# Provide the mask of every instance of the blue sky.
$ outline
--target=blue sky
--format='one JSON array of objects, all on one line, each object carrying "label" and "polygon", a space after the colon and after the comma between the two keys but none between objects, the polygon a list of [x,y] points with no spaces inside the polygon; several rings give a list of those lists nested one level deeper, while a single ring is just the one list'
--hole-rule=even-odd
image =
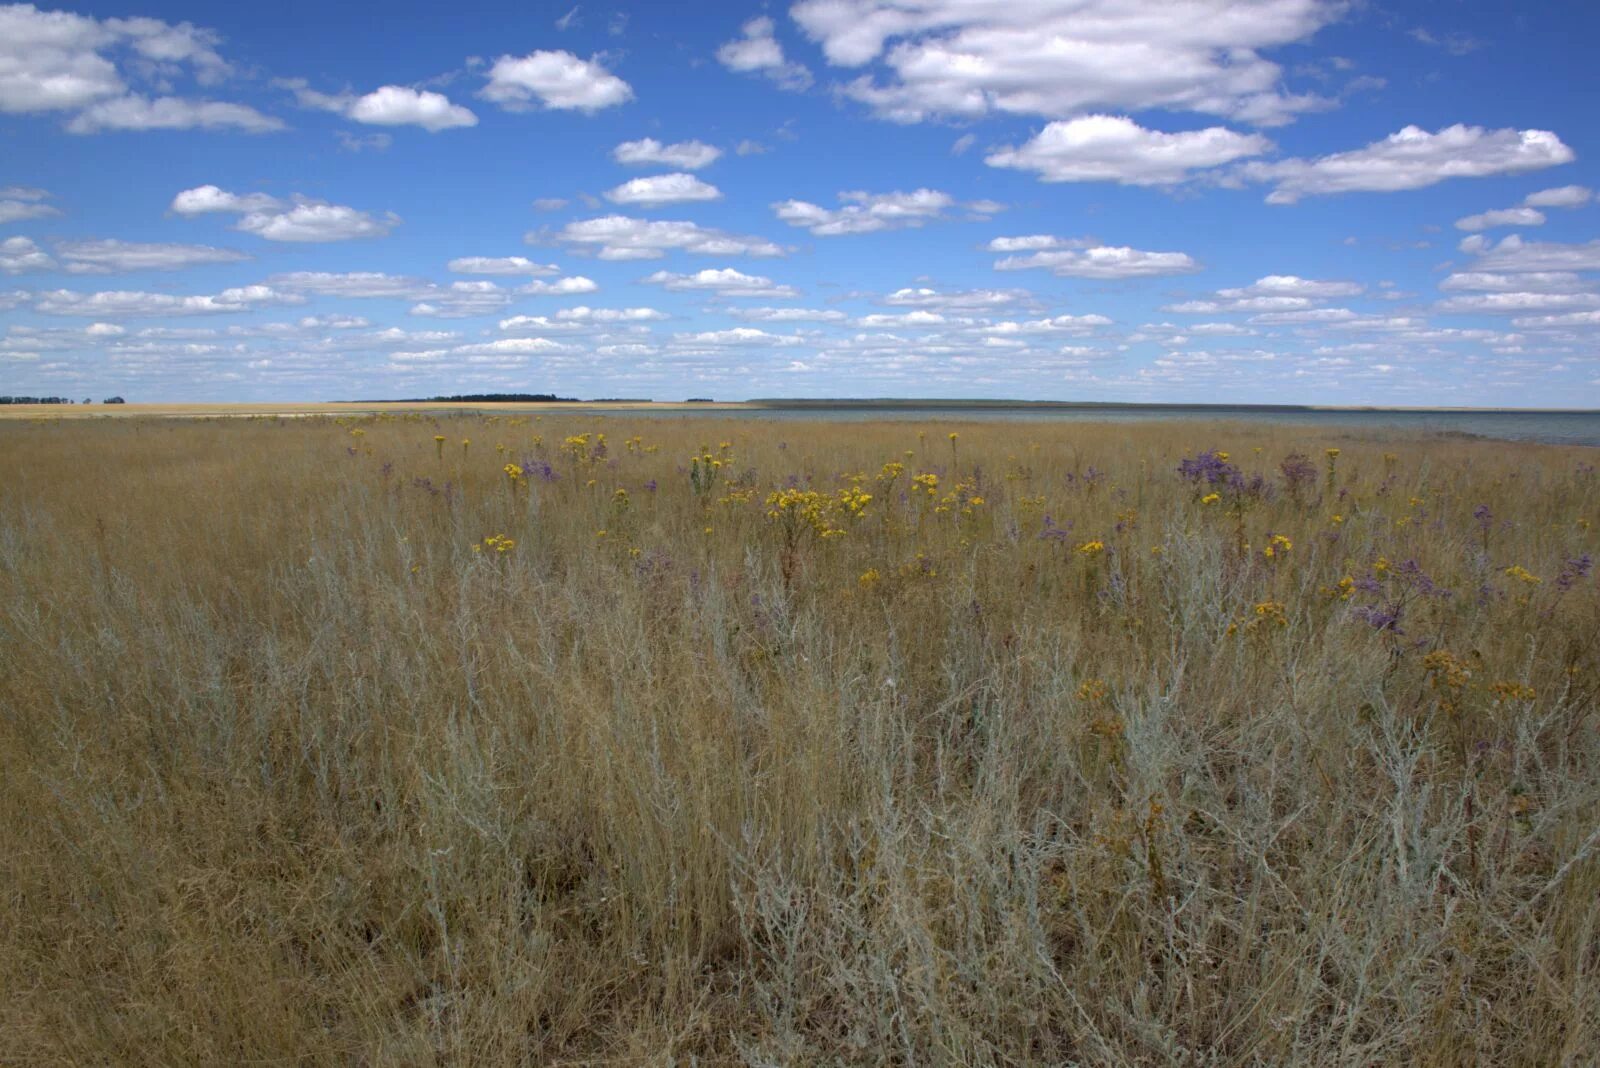
[{"label": "blue sky", "polygon": [[1600,5],[1299,0],[801,0],[797,3],[589,4],[329,6],[294,0],[270,4],[0,5],[0,392],[159,401],[381,398],[509,389],[583,396],[877,396],[1428,405],[1600,406],[1600,125],[1592,115]]}]

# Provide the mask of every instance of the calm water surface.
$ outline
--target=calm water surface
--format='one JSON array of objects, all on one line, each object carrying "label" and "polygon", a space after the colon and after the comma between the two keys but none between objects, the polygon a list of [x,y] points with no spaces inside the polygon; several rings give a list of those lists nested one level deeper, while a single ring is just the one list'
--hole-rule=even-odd
[{"label": "calm water surface", "polygon": [[870,420],[963,421],[1055,421],[1078,422],[1222,421],[1272,423],[1342,430],[1461,434],[1507,440],[1521,440],[1570,445],[1600,446],[1600,411],[1564,412],[1496,411],[1360,411],[1266,410],[1246,408],[1121,407],[1104,409],[1084,408],[926,407],[817,407],[800,408],[652,409],[592,409],[593,413],[656,417],[716,417],[784,421],[865,421]]}]

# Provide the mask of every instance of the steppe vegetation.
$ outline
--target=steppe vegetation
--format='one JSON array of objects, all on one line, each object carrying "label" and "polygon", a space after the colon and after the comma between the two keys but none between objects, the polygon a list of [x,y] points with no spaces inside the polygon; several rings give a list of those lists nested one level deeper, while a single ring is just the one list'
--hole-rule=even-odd
[{"label": "steppe vegetation", "polygon": [[1219,424],[844,423],[561,415],[14,422],[0,425],[0,1062],[24,1064],[850,1064],[1585,1065],[1600,1060],[1600,742],[1599,457],[1586,449]]}]

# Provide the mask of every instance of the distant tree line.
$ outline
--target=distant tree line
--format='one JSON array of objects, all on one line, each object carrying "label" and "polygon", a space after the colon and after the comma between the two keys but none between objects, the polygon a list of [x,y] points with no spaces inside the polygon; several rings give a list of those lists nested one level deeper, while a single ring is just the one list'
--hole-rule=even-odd
[{"label": "distant tree line", "polygon": [[576,403],[578,398],[562,397],[551,394],[491,393],[487,394],[468,394],[428,397],[424,398],[378,399],[359,400],[349,403],[558,403]]},{"label": "distant tree line", "polygon": [[[69,405],[75,403],[71,398],[56,396],[44,396],[40,397],[0,395],[0,404],[17,405],[51,405],[62,404]],[[104,404],[120,404],[125,403],[123,398],[119,396],[114,396],[103,400]],[[93,403],[92,398],[85,398],[80,403],[87,404]]]}]

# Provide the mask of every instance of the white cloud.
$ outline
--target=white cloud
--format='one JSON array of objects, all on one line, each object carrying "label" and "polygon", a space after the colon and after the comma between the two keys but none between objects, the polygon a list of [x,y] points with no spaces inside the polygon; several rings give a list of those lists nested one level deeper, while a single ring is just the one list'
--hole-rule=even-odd
[{"label": "white cloud", "polygon": [[135,131],[204,129],[211,130],[235,130],[251,133],[266,133],[286,129],[281,120],[241,104],[166,96],[155,98],[130,95],[96,103],[80,112],[67,123],[66,129],[73,134],[89,134],[109,130]]},{"label": "white cloud", "polygon": [[798,291],[788,285],[778,284],[768,277],[749,275],[732,268],[720,269],[706,269],[687,275],[658,271],[644,279],[646,283],[660,285],[669,290],[707,292],[723,297],[784,299],[798,297]]},{"label": "white cloud", "polygon": [[936,327],[945,325],[949,322],[943,314],[925,310],[916,310],[908,312],[891,314],[877,313],[862,316],[855,321],[857,326],[880,329]]},{"label": "white cloud", "polygon": [[1017,238],[996,238],[988,244],[991,251],[1032,250],[1030,255],[1005,257],[994,264],[996,270],[1046,269],[1059,276],[1110,279],[1167,275],[1194,272],[1201,266],[1186,253],[1145,251],[1123,246],[1091,246],[1085,242],[1039,235]]},{"label": "white cloud", "polygon": [[584,324],[575,322],[559,321],[546,316],[517,315],[499,321],[498,328],[504,333],[532,333],[539,334],[551,332],[571,332],[581,329]]},{"label": "white cloud", "polygon": [[268,279],[268,284],[276,288],[343,298],[386,298],[415,300],[429,297],[437,287],[423,279],[376,272],[340,273],[301,271],[277,275]]},{"label": "white cloud", "polygon": [[612,152],[612,157],[617,163],[625,165],[662,165],[690,171],[701,169],[716,161],[722,154],[720,149],[696,140],[665,144],[651,138],[620,143]]},{"label": "white cloud", "polygon": [[1084,315],[1062,315],[1034,320],[996,322],[982,328],[980,332],[987,335],[1000,336],[1035,335],[1056,335],[1060,334],[1079,335],[1092,332],[1098,328],[1112,325],[1112,320],[1104,316],[1092,313]]},{"label": "white cloud", "polygon": [[842,192],[837,196],[846,205],[835,210],[800,200],[787,200],[772,205],[776,217],[792,226],[805,228],[816,236],[838,236],[920,226],[927,221],[944,217],[947,210],[956,205],[955,199],[949,194],[936,190],[921,188],[908,193],[898,191],[882,194],[873,194],[857,191]]},{"label": "white cloud", "polygon": [[1524,242],[1518,235],[1509,235],[1497,244],[1486,244],[1473,250],[1481,254],[1475,266],[1481,272],[1533,272],[1600,271],[1600,239],[1578,244]]},{"label": "white cloud", "polygon": [[737,319],[753,322],[802,322],[835,323],[846,321],[848,317],[844,312],[835,310],[796,308],[756,307],[754,308],[734,308],[729,310],[728,314]]},{"label": "white cloud", "polygon": [[1029,2],[977,2],[966,0],[803,0],[791,9],[793,18],[835,66],[864,67],[881,57],[890,77],[884,83],[868,73],[847,84],[845,92],[893,121],[912,122],[936,116],[979,117],[992,111],[1066,118],[1096,110],[1138,111],[1156,108],[1226,116],[1258,125],[1288,121],[1298,112],[1329,106],[1322,98],[1285,92],[1280,67],[1259,54],[1264,50],[1303,41],[1343,13],[1347,5],[1331,0],[1260,0],[1245,6],[1225,0],[1169,0],[1156,15],[1143,0],[1033,0]]},{"label": "white cloud", "polygon": [[884,296],[881,303],[892,306],[929,308],[947,311],[977,311],[1004,307],[1029,300],[1031,295],[1028,291],[1019,289],[991,290],[941,291],[926,287],[898,289]]},{"label": "white cloud", "polygon": [[1168,185],[1186,181],[1198,170],[1215,167],[1270,150],[1272,143],[1258,134],[1244,135],[1219,126],[1190,132],[1168,133],[1146,129],[1124,116],[1092,115],[1065,121],[1052,122],[1022,146],[998,148],[984,159],[989,166],[1034,171],[1043,182],[1113,181],[1130,186]]},{"label": "white cloud", "polygon": [[531,205],[536,211],[546,212],[557,211],[568,206],[569,202],[566,198],[552,197],[535,198]]},{"label": "white cloud", "polygon": [[554,265],[539,264],[520,256],[504,257],[464,257],[453,259],[446,266],[454,273],[505,276],[546,276],[558,273],[558,268]]},{"label": "white cloud", "polygon": [[244,215],[235,228],[271,241],[308,243],[316,243],[379,237],[385,236],[401,221],[397,215],[389,212],[380,217],[350,207],[297,197],[294,206],[287,209],[256,211]]},{"label": "white cloud", "polygon": [[1544,292],[1490,292],[1450,298],[1436,305],[1437,310],[1445,313],[1468,314],[1515,314],[1583,309],[1600,307],[1600,294],[1584,292],[1554,293]]},{"label": "white cloud", "polygon": [[1194,300],[1163,306],[1162,311],[1181,314],[1203,314],[1208,315],[1233,312],[1265,312],[1297,310],[1312,307],[1316,302],[1308,297],[1285,295],[1270,295],[1219,299]]},{"label": "white cloud", "polygon": [[1568,185],[1535,192],[1525,197],[1523,203],[1531,207],[1551,207],[1574,208],[1584,206],[1593,199],[1593,191],[1586,187],[1578,185]]},{"label": "white cloud", "polygon": [[723,197],[720,190],[689,173],[673,173],[633,179],[607,191],[605,197],[615,203],[648,207],[676,203],[713,201]]},{"label": "white cloud", "polygon": [[1458,219],[1454,224],[1456,228],[1466,231],[1477,232],[1492,228],[1507,226],[1535,226],[1544,224],[1547,218],[1543,213],[1530,207],[1522,207],[1492,210]]},{"label": "white cloud", "polygon": [[45,291],[35,294],[35,310],[44,314],[112,319],[133,317],[198,315],[245,312],[261,307],[305,303],[305,298],[297,294],[283,292],[267,285],[253,285],[224,290],[214,295],[183,296],[133,291],[113,291],[86,293],[64,290]]},{"label": "white cloud", "polygon": [[1261,278],[1247,287],[1220,289],[1216,295],[1226,300],[1284,296],[1316,300],[1357,296],[1366,288],[1358,283],[1307,279],[1291,275],[1269,275]]},{"label": "white cloud", "polygon": [[717,59],[729,70],[740,73],[760,73],[783,89],[802,92],[813,84],[812,74],[804,65],[787,60],[781,47],[774,37],[774,23],[770,17],[760,16],[746,21],[741,30],[741,36],[722,45],[717,52]]},{"label": "white cloud", "polygon": [[1453,273],[1440,282],[1439,289],[1448,292],[1470,292],[1522,294],[1529,293],[1555,294],[1584,292],[1592,290],[1592,285],[1576,273],[1564,271],[1533,272],[1520,273],[1462,272]]},{"label": "white cloud", "polygon": [[1268,312],[1252,316],[1249,322],[1264,325],[1311,324],[1323,324],[1346,323],[1361,318],[1358,314],[1348,308],[1317,308],[1292,311]]},{"label": "white cloud", "polygon": [[251,258],[239,251],[208,246],[164,243],[138,243],[107,239],[58,242],[54,248],[68,271],[75,273],[111,273],[144,270],[174,270],[199,265],[240,262]]},{"label": "white cloud", "polygon": [[1432,133],[1413,125],[1361,149],[1319,157],[1243,164],[1237,173],[1248,180],[1276,183],[1266,202],[1274,204],[1291,204],[1303,197],[1359,191],[1393,192],[1423,188],[1454,177],[1475,177],[1521,173],[1569,162],[1576,156],[1554,133],[1538,130],[1488,129],[1457,124]]},{"label": "white cloud", "polygon": [[496,313],[510,302],[510,294],[494,282],[486,281],[457,281],[446,287],[433,287],[428,294],[428,299],[413,306],[410,310],[411,315],[445,318],[463,318]]},{"label": "white cloud", "polygon": [[668,318],[666,314],[653,308],[639,307],[612,309],[591,308],[586,306],[576,306],[556,311],[555,318],[560,321],[582,323],[635,323],[662,320]]},{"label": "white cloud", "polygon": [[707,346],[716,347],[758,345],[772,347],[784,347],[804,344],[806,339],[792,335],[780,335],[749,327],[735,327],[723,330],[694,333],[681,333],[673,335],[673,343],[678,346],[697,347]]},{"label": "white cloud", "polygon": [[[662,258],[668,251],[680,250],[703,255],[747,255],[757,257],[783,256],[785,249],[761,237],[733,235],[685,221],[645,220],[615,215],[567,223],[555,236],[556,240],[579,248],[594,249],[599,259],[620,261]],[[529,236],[530,240],[540,239],[537,234]]]},{"label": "white cloud", "polygon": [[1564,314],[1525,317],[1513,319],[1511,324],[1519,328],[1560,328],[1600,326],[1600,310],[1564,313]]},{"label": "white cloud", "polygon": [[324,94],[309,89],[298,83],[291,83],[302,106],[330,111],[362,124],[388,126],[415,125],[435,133],[446,129],[477,126],[478,118],[469,108],[454,104],[443,94],[395,85],[387,85],[361,96],[350,93]]},{"label": "white cloud", "polygon": [[294,197],[292,206],[286,206],[276,198],[263,194],[234,194],[210,184],[182,191],[176,195],[169,209],[178,214],[189,216],[213,212],[243,214],[235,229],[275,241],[302,242],[323,242],[385,236],[401,221],[391,212],[380,218],[356,209],[299,196]]},{"label": "white cloud", "polygon": [[593,60],[584,60],[566,51],[535,51],[523,57],[500,56],[487,73],[488,82],[478,95],[512,111],[532,110],[537,104],[552,110],[577,110],[590,113],[627,102],[635,96],[630,86]]},{"label": "white cloud", "polygon": [[146,17],[99,19],[67,12],[42,10],[31,4],[0,5],[0,113],[77,112],[66,128],[79,134],[104,129],[148,129],[231,128],[259,132],[283,128],[281,121],[241,105],[166,95],[154,99],[135,93],[135,81],[170,95],[174,83],[185,76],[201,86],[215,86],[230,77],[233,68],[217,53],[218,34],[186,22],[173,24]]},{"label": "white cloud", "polygon": [[168,209],[177,214],[188,216],[207,213],[243,213],[272,211],[282,208],[281,202],[266,194],[235,194],[209,184],[181,191],[176,196]]},{"label": "white cloud", "polygon": [[29,238],[23,237],[0,239],[0,272],[12,274],[53,269],[56,265],[55,261]]},{"label": "white cloud", "polygon": [[42,202],[50,198],[48,191],[29,187],[11,186],[0,188],[0,224],[58,215],[60,211],[49,205]]},{"label": "white cloud", "polygon": [[541,280],[530,281],[516,290],[519,294],[540,296],[549,295],[559,296],[570,295],[579,295],[598,291],[600,287],[595,281],[583,276],[571,276],[548,282]]}]

